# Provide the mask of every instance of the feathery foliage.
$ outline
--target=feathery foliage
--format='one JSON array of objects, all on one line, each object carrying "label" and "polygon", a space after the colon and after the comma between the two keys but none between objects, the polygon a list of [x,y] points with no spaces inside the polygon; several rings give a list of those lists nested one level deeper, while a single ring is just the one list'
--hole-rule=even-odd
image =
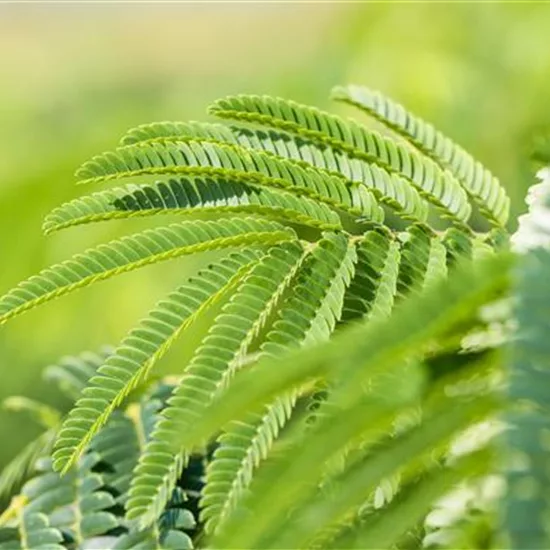
[{"label": "feathery foliage", "polygon": [[[217,258],[158,302],[115,348],[62,361],[44,370],[46,379],[57,384],[74,405],[61,410],[20,398],[10,402],[46,423],[45,433],[25,449],[0,477],[0,497],[11,501],[0,518],[0,548],[323,548],[419,548],[445,538],[430,530],[426,519],[458,485],[477,486],[496,470],[503,457],[511,460],[505,473],[510,485],[501,525],[491,523],[491,537],[507,536],[513,545],[541,547],[549,540],[543,518],[548,505],[539,488],[547,486],[544,457],[547,418],[544,408],[544,274],[550,271],[544,252],[517,259],[508,252],[508,198],[496,178],[462,148],[393,101],[364,87],[335,88],[332,97],[361,109],[399,135],[397,140],[358,123],[290,100],[242,94],[217,100],[208,111],[229,123],[161,122],[130,129],[115,150],[92,157],[76,172],[80,184],[117,184],[65,203],[48,214],[43,227],[46,234],[94,222],[172,214],[184,218],[91,249],[42,271],[0,298],[0,323],[53,299],[112,276],[179,256],[217,250]],[[518,336],[510,369],[503,369],[502,339],[487,337],[501,325],[479,314],[512,292],[518,293]],[[166,352],[205,318],[212,319],[199,344],[189,342],[192,358],[169,378],[160,378],[155,368]],[[500,414],[514,427],[504,444],[496,447],[491,437],[459,452],[461,439],[484,423],[492,426]],[[493,228],[481,233],[469,222],[473,205]],[[537,527],[525,532],[525,518],[537,515]],[[466,531],[476,521],[465,513],[462,522]],[[511,410],[508,400],[521,398],[521,406]],[[509,375],[509,398],[501,389]],[[511,273],[521,273],[517,283],[510,285]]]},{"label": "feathery foliage", "polygon": [[334,99],[350,104],[366,112],[408,140],[417,148],[443,167],[449,169],[462,184],[469,195],[480,207],[491,222],[499,226],[505,225],[508,218],[509,200],[504,189],[494,175],[462,148],[420,118],[406,111],[404,107],[382,94],[360,86],[335,87],[332,93]]},{"label": "feathery foliage", "polygon": [[54,455],[57,468],[65,470],[70,467],[92,438],[105,423],[116,408],[147,376],[150,368],[167,350],[178,335],[193,323],[196,318],[242,278],[258,255],[251,251],[232,254],[221,262],[211,266],[207,270],[177,289],[164,300],[122,341],[120,345],[106,360],[92,377],[61,428],[57,442],[57,450]]}]

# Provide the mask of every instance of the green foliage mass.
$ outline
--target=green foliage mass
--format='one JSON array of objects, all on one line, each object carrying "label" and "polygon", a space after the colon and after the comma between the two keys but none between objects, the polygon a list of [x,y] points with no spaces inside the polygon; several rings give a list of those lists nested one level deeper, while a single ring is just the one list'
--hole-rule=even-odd
[{"label": "green foliage mass", "polygon": [[[534,283],[547,269],[546,252],[530,253],[519,281],[511,283],[515,260],[507,248],[509,200],[497,178],[459,146],[395,102],[362,86],[337,87],[332,95],[372,115],[387,128],[382,134],[359,122],[288,100],[266,96],[235,95],[216,101],[208,110],[227,124],[163,122],[141,126],[128,132],[117,149],[93,157],[78,169],[77,178],[84,187],[115,182],[116,187],[86,195],[59,206],[45,218],[45,233],[108,220],[150,216],[158,225],[86,250],[31,277],[0,298],[0,324],[72,291],[128,271],[182,256],[217,250],[218,258],[170,292],[112,349],[63,361],[45,372],[74,403],[67,413],[18,397],[11,406],[29,411],[45,426],[45,434],[26,448],[0,476],[0,496],[11,501],[0,518],[0,548],[353,548],[428,547],[434,539],[440,547],[452,548],[457,540],[443,529],[431,531],[426,519],[442,497],[458,486],[476,487],[497,471],[514,484],[518,465],[500,468],[492,436],[466,450],[459,439],[507,412],[511,427],[526,427],[506,440],[500,458],[530,453],[532,445],[541,444],[546,417],[538,407],[537,379],[516,376],[523,364],[540,374],[537,352],[543,341],[544,289]],[[513,547],[543,548],[548,540],[544,525],[546,472],[538,459],[528,462],[506,498],[503,525],[491,522],[488,536],[467,512],[462,515],[465,544],[495,546],[511,539]],[[490,323],[479,309],[506,299],[512,289],[521,297],[517,318],[524,331],[507,374],[501,342],[507,336],[503,321],[496,324],[502,340],[487,338]],[[157,364],[166,352],[206,317],[209,327],[179,371],[164,377]],[[505,382],[530,405],[515,412],[502,390]],[[536,529],[526,530],[514,522],[536,511]],[[474,211],[485,218],[486,232],[476,232],[469,221]],[[163,223],[162,214],[180,215],[184,221]],[[542,306],[539,313],[528,306],[535,299]],[[488,521],[495,498],[481,516]]]},{"label": "green foliage mass", "polygon": [[[222,9],[214,3],[197,9],[193,6],[165,5],[160,9],[113,10],[102,4],[78,11],[65,6],[45,11],[39,4],[21,10],[0,6],[0,47],[9,54],[2,65],[5,85],[0,90],[0,225],[3,262],[0,272],[0,288],[6,290],[25,277],[86,248],[156,224],[154,217],[86,226],[45,236],[37,229],[47,211],[79,195],[70,183],[74,168],[93,153],[111,148],[114,137],[141,122],[179,118],[204,121],[204,106],[217,97],[244,91],[288,97],[318,106],[342,116],[352,115],[351,105],[331,104],[326,90],[339,82],[367,82],[433,122],[491,169],[504,182],[511,201],[510,231],[524,206],[523,197],[532,180],[527,161],[532,136],[550,127],[546,100],[550,91],[550,51],[544,48],[550,4],[538,3],[367,3],[333,3],[321,5],[232,5]],[[61,398],[56,390],[40,381],[41,368],[63,354],[98,348],[105,342],[117,342],[160,298],[218,255],[214,253],[182,257],[179,269],[166,269],[163,264],[112,279],[85,292],[79,292],[8,324],[0,333],[1,401],[11,394],[22,394],[54,404]],[[39,431],[25,416],[0,409],[0,468]],[[177,344],[161,363],[163,372],[175,372],[190,356],[189,337]],[[117,305],[116,315],[104,316],[104,302]],[[470,223],[477,229],[484,229],[483,218],[474,214]],[[178,213],[165,220],[182,221]],[[89,191],[107,191],[107,185]]]}]

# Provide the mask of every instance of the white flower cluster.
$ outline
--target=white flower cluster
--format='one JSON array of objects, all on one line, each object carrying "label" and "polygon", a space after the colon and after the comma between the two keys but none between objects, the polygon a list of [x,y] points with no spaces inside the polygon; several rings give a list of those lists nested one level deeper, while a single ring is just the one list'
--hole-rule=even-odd
[{"label": "white flower cluster", "polygon": [[[447,546],[456,547],[462,542],[461,522],[467,520],[469,515],[492,512],[495,508],[495,504],[505,493],[505,481],[502,476],[492,475],[478,479],[474,482],[463,482],[438,500],[426,518],[425,525],[427,533],[423,542],[423,548]],[[517,219],[519,223],[517,232],[511,237],[512,249],[521,254],[542,247],[550,249],[550,166],[539,171],[537,177],[540,182],[530,187],[526,199],[528,212]],[[453,440],[449,455],[450,462],[459,457],[483,447],[504,429],[504,424],[494,419],[476,424]],[[489,322],[493,317],[493,326],[499,328],[496,332],[502,341],[505,337],[502,330],[502,316],[509,316],[509,301],[503,301],[490,307],[484,312]],[[469,336],[466,344],[475,347],[477,338],[487,345],[487,330]]]},{"label": "white flower cluster", "polygon": [[[423,548],[472,548],[471,544],[475,539],[470,540],[467,524],[468,520],[473,520],[483,514],[494,514],[496,507],[496,503],[505,495],[506,489],[504,480],[501,476],[489,475],[480,479],[475,483],[463,483],[438,501],[426,518],[425,523],[426,533],[422,544]],[[470,530],[470,536],[474,533]]]},{"label": "white flower cluster", "polygon": [[534,185],[529,188],[526,200],[528,207],[528,213],[518,218],[519,225],[517,232],[512,236],[511,240],[512,248],[518,252],[525,252],[539,247],[550,248],[550,166],[539,171],[537,176],[541,182]]}]

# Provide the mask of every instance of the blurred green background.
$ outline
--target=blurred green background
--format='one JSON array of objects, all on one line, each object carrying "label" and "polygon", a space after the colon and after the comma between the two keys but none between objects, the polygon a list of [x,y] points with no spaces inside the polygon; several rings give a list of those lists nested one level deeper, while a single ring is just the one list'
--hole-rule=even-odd
[{"label": "blurred green background", "polygon": [[[0,288],[2,292],[43,267],[85,247],[144,225],[136,220],[78,228],[46,238],[41,235],[41,219],[51,209],[85,190],[74,188],[73,170],[86,158],[116,144],[120,135],[129,127],[154,120],[205,119],[205,107],[216,97],[238,92],[269,93],[329,108],[328,91],[337,83],[361,83],[389,94],[432,122],[472,152],[501,178],[513,199],[513,217],[522,210],[522,197],[532,177],[528,159],[530,138],[550,123],[550,52],[549,43],[550,4],[456,4],[340,4],[181,4],[117,5],[95,4],[0,5],[0,226]],[[142,270],[78,292],[17,319],[0,329],[0,399],[15,393],[55,401],[56,395],[40,381],[40,370],[60,356],[115,343],[161,296],[198,267],[196,260],[183,259]],[[0,411],[0,466],[38,430],[26,418]],[[185,351],[185,341],[165,359],[177,367]],[[330,106],[339,113],[352,114],[341,106]]]}]

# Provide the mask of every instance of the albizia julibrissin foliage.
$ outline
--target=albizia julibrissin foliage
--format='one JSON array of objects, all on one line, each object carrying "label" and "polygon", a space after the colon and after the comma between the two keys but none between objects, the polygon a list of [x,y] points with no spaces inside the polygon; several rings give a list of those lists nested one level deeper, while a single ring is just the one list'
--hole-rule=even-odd
[{"label": "albizia julibrissin foliage", "polygon": [[[492,519],[493,509],[463,510],[461,529],[434,529],[424,522],[441,497],[458,486],[477,487],[512,453],[529,454],[530,445],[541,441],[543,413],[535,412],[542,386],[516,374],[525,362],[540,360],[532,354],[543,334],[528,328],[547,321],[524,305],[541,299],[545,251],[529,252],[521,261],[520,277],[514,279],[506,226],[510,201],[496,177],[462,148],[393,101],[361,86],[335,88],[332,96],[372,116],[388,128],[389,134],[380,134],[361,123],[285,99],[243,95],[217,100],[208,111],[226,123],[168,122],[148,124],[128,131],[118,148],[90,159],[76,173],[81,184],[116,184],[57,207],[45,218],[45,233],[111,219],[158,215],[159,226],[88,249],[29,278],[0,299],[0,323],[73,290],[153,263],[214,250],[218,258],[165,296],[113,350],[65,359],[44,371],[75,403],[68,412],[20,398],[11,401],[14,407],[31,410],[47,427],[43,436],[26,448],[0,476],[0,495],[11,500],[0,519],[0,548],[273,548],[364,548],[454,546],[459,532],[470,545],[529,542],[534,549],[547,540],[544,528],[527,533],[516,519],[529,512],[546,513],[546,501],[515,488],[517,469],[504,472],[513,483],[502,528]],[[460,453],[456,441],[504,409],[513,423],[528,426],[520,439],[512,435],[498,453],[491,438]],[[480,308],[504,299],[511,290],[519,295],[517,317],[525,331],[506,370],[501,349],[509,313],[495,321],[480,313]],[[192,359],[164,380],[155,375],[155,366],[173,343],[207,315],[212,321],[205,336],[194,345]],[[543,488],[543,472],[535,459],[517,482]],[[502,389],[508,379],[510,397],[519,391],[531,405],[515,416]],[[162,214],[180,214],[182,221],[162,225]],[[473,211],[483,233],[470,224]]]}]

